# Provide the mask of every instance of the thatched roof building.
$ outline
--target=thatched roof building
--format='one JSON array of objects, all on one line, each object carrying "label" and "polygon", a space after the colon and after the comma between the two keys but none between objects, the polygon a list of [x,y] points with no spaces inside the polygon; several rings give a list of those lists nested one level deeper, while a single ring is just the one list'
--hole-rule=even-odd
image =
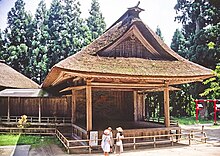
[{"label": "thatched roof building", "polygon": [[[69,90],[72,91],[72,121],[75,122],[76,100],[76,91],[80,90],[84,90],[86,94],[86,121],[87,131],[92,130],[93,126],[93,110],[95,104],[92,98],[92,91],[100,90],[119,91],[132,93],[133,94],[128,102],[128,96],[122,97],[124,100],[116,100],[116,103],[120,103],[120,106],[116,106],[116,110],[123,108],[120,113],[127,112],[128,118],[137,121],[143,120],[145,116],[145,103],[143,94],[145,91],[156,90],[164,90],[164,106],[165,126],[170,127],[169,114],[169,91],[172,85],[181,84],[204,80],[213,76],[212,70],[189,61],[183,58],[171,49],[146,25],[142,21],[139,17],[139,13],[144,10],[136,6],[129,9],[109,28],[98,38],[79,52],[69,57],[54,65],[44,81],[41,87],[62,92]],[[105,110],[113,109],[111,107]]]},{"label": "thatched roof building", "polygon": [[39,85],[30,79],[23,75],[7,65],[2,61],[0,63],[0,91],[1,89],[10,88],[39,88]]},{"label": "thatched roof building", "polygon": [[187,60],[183,58],[168,47],[149,27],[142,22],[138,15],[142,9],[138,8],[129,8],[127,12],[123,15],[101,36],[89,45],[76,54],[67,58],[55,65],[53,67],[43,83],[43,87],[50,87],[64,82],[67,80],[74,80],[89,78],[93,78],[93,81],[106,81],[104,82],[112,81],[112,78],[117,79],[117,82],[128,82],[132,81],[136,83],[147,83],[156,82],[163,85],[165,81],[169,82],[169,85],[180,84],[198,81],[211,77],[213,74],[211,70]]}]

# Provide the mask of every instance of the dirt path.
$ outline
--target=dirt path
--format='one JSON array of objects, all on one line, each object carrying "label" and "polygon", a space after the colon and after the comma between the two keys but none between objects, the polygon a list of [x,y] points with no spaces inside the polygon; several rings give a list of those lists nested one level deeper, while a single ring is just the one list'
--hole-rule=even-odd
[{"label": "dirt path", "polygon": [[[181,144],[177,146],[172,146],[160,148],[153,148],[143,149],[124,151],[125,152],[120,155],[125,156],[156,156],[160,155],[167,156],[219,156],[220,154],[220,126],[214,126],[210,124],[206,124],[205,126],[204,124],[204,130],[207,134],[208,138],[207,143],[204,143],[192,142],[192,145],[188,146],[187,144]],[[50,146],[33,149],[30,150],[29,155],[30,156],[71,156],[68,154],[59,147],[56,145],[50,145]],[[202,125],[194,125],[186,126],[182,125],[181,128],[185,131],[196,130],[200,130],[202,129]],[[101,153],[97,153],[99,154],[70,154],[72,155],[87,156],[91,156],[104,155]],[[111,156],[116,155],[114,154],[110,154],[110,156]]]}]

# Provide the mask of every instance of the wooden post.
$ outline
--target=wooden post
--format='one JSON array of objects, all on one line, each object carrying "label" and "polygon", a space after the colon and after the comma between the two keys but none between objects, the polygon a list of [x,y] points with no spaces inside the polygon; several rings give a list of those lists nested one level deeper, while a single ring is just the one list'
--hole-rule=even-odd
[{"label": "wooden post", "polygon": [[133,91],[133,96],[134,102],[133,100],[134,110],[134,121],[136,122],[138,119],[138,112],[137,99],[137,91]]},{"label": "wooden post", "polygon": [[75,123],[76,121],[76,90],[72,90],[72,120],[71,118],[72,123]]},{"label": "wooden post", "polygon": [[166,127],[170,127],[170,122],[169,107],[169,87],[168,89],[169,86],[167,82],[165,82],[164,97],[164,109],[165,121],[165,125]]},{"label": "wooden post", "polygon": [[38,104],[39,109],[39,113],[38,122],[41,123],[41,98],[39,98],[39,106]]},{"label": "wooden post", "polygon": [[87,131],[93,130],[92,129],[92,97],[91,82],[89,81],[87,81],[86,90],[86,111],[87,119],[86,117],[87,121],[86,121],[87,123]]},{"label": "wooden post", "polygon": [[10,122],[10,97],[8,97],[8,108],[7,117],[7,121]]},{"label": "wooden post", "polygon": [[137,112],[137,116],[138,116],[137,120],[140,121],[144,119],[145,117],[145,108],[144,95],[142,94],[137,94],[137,107],[138,105]]},{"label": "wooden post", "polygon": [[142,117],[145,121],[146,117],[146,109],[145,106],[146,108],[145,101],[145,94],[142,94]]}]

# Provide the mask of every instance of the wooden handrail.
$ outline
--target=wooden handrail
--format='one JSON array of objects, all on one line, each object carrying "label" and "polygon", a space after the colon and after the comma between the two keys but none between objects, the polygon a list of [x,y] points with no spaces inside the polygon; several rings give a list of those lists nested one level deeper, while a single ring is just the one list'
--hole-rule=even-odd
[{"label": "wooden handrail", "polygon": [[[53,131],[49,134],[54,134],[60,141],[66,149],[68,153],[70,153],[70,149],[74,149],[89,148],[89,152],[91,152],[92,147],[89,145],[90,141],[95,141],[93,140],[86,139],[74,140],[68,140],[58,129],[52,128],[22,128],[24,129],[16,128],[10,128],[12,127],[7,128],[3,127],[5,128],[0,128],[0,134],[3,130],[5,134],[6,133],[10,132],[15,133],[21,132],[22,129],[22,133],[29,134],[48,134],[48,132]],[[178,134],[165,134],[161,135],[143,136],[139,136],[125,137],[123,140],[127,140],[127,142],[125,141],[123,143],[124,146],[133,146],[133,150],[134,148],[135,150],[137,145],[143,145],[152,144],[154,148],[159,143],[169,143],[173,146],[174,141],[178,142],[181,139],[188,139],[189,141],[189,145],[191,145],[191,140],[194,140],[196,135],[195,134],[199,131],[193,132],[195,131],[190,131],[190,133]],[[201,130],[200,133],[202,135],[201,140],[203,139],[207,139],[207,135],[204,131],[201,133]],[[73,143],[77,143],[80,142],[78,143],[86,142],[86,144],[84,145],[77,145]],[[101,142],[101,139],[95,139],[99,142]],[[102,145],[98,144],[100,145],[94,146],[95,147],[99,147]],[[78,127],[80,130],[83,130]],[[86,132],[85,130],[82,132]]]}]

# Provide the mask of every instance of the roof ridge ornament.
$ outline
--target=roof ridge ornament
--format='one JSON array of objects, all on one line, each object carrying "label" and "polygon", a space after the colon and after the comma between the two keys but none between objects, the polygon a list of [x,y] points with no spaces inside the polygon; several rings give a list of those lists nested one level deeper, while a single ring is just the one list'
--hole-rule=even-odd
[{"label": "roof ridge ornament", "polygon": [[128,8],[128,10],[114,23],[105,31],[107,31],[113,27],[115,25],[120,22],[122,22],[122,25],[129,24],[131,23],[133,19],[140,19],[139,14],[141,11],[145,11],[145,10],[139,7],[140,3],[140,1],[138,1],[137,5],[133,7]]},{"label": "roof ridge ornament", "polygon": [[129,8],[128,9],[127,14],[128,18],[129,16],[133,16],[135,18],[140,18],[139,15],[139,14],[141,11],[145,11],[145,10],[139,7],[140,3],[140,1],[138,1],[137,5],[133,7]]}]

